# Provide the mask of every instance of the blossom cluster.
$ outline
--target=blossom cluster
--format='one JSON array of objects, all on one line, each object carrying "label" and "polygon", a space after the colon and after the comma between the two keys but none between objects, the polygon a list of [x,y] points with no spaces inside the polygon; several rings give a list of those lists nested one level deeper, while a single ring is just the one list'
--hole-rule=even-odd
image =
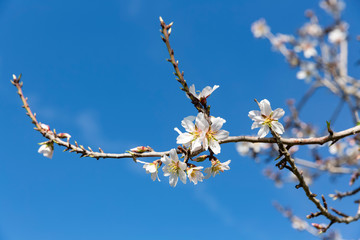
[{"label": "blossom cluster", "polygon": [[309,20],[298,30],[298,36],[278,33],[274,35],[264,19],[260,19],[254,22],[251,27],[251,30],[255,38],[268,38],[274,49],[282,53],[293,67],[299,67],[296,77],[309,83],[313,80],[319,81],[323,77],[319,70],[322,64],[330,64],[334,62],[339,62],[340,60],[335,51],[343,45],[347,41],[348,33],[347,34],[348,24],[345,22],[340,20],[340,15],[345,6],[344,2],[340,0],[324,0],[320,2],[320,7],[332,15],[336,21],[335,23],[329,27],[321,26],[315,14],[311,11],[307,11],[306,14]]},{"label": "blossom cluster", "polygon": [[158,176],[158,170],[162,164],[163,165],[162,169],[165,177],[169,177],[169,182],[170,186],[174,187],[177,185],[179,177],[182,183],[186,185],[187,179],[196,185],[197,183],[209,178],[209,177],[214,176],[214,177],[221,172],[224,172],[224,170],[230,170],[229,163],[230,165],[231,160],[222,163],[218,160],[212,160],[210,167],[204,169],[205,177],[202,172],[203,166],[198,166],[180,161],[176,149],[170,149],[169,156],[165,155],[162,158],[151,163],[149,163],[137,160],[137,162],[144,164],[143,167],[146,171],[146,173],[151,173],[151,178],[154,182],[157,178],[159,182],[160,180]]}]

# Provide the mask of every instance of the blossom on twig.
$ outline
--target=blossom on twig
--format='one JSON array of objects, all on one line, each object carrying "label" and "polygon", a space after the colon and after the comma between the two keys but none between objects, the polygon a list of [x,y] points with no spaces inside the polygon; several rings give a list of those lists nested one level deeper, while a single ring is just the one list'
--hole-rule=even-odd
[{"label": "blossom on twig", "polygon": [[[219,89],[219,85],[214,85],[214,87],[207,86],[198,94],[196,93],[195,86],[196,85],[192,84],[189,89],[189,92],[202,103],[206,103],[206,99],[213,93],[211,92],[215,91],[218,87]],[[189,98],[188,94],[187,97]]]},{"label": "blossom on twig", "polygon": [[278,119],[282,117],[285,113],[283,109],[281,108],[277,108],[276,110],[272,111],[270,104],[270,103],[266,98],[259,103],[260,111],[254,110],[249,112],[248,116],[255,122],[251,125],[251,129],[257,128],[261,128],[258,132],[258,137],[261,138],[265,137],[268,133],[271,127],[276,133],[280,134],[284,134],[284,128],[282,124],[278,122]]},{"label": "blossom on twig", "polygon": [[51,159],[53,156],[54,149],[54,145],[53,141],[46,141],[48,142],[38,143],[41,145],[39,149],[38,148],[38,153],[42,154],[43,156]]},{"label": "blossom on twig", "polygon": [[263,38],[270,32],[270,28],[266,23],[265,19],[259,19],[259,20],[254,22],[251,26],[251,30],[254,35],[254,37],[259,38]]},{"label": "blossom on twig", "polygon": [[146,171],[146,173],[150,173],[151,174],[151,178],[154,182],[157,178],[159,182],[160,180],[158,176],[158,169],[160,166],[161,162],[158,161],[160,160],[157,160],[151,163],[144,162],[139,160],[136,160],[136,161],[141,163],[144,164],[143,167]]},{"label": "blossom on twig", "polygon": [[186,163],[179,161],[177,153],[175,149],[171,149],[169,155],[169,157],[165,155],[161,158],[161,160],[165,165],[162,169],[164,173],[164,177],[169,176],[169,183],[172,187],[176,186],[178,181],[178,177],[180,177],[180,179],[185,185],[186,183],[186,174],[185,172],[187,165]]},{"label": "blossom on twig", "polygon": [[198,167],[195,167],[195,166],[187,169],[187,173],[189,180],[195,184],[195,186],[198,182],[202,182],[204,178],[204,176],[202,172],[200,170],[204,168],[202,166]]},{"label": "blossom on twig", "polygon": [[297,72],[296,77],[301,80],[305,80],[306,83],[309,83],[314,75],[317,73],[316,68],[316,64],[312,62],[303,62],[300,67],[300,71]]},{"label": "blossom on twig", "polygon": [[[209,125],[203,113],[199,113],[196,118],[192,116],[187,117],[182,120],[181,124],[185,129],[188,132],[182,133],[177,127],[173,129],[179,133],[179,135],[177,138],[177,144],[184,144],[186,148],[187,147],[191,147],[190,148],[192,152],[197,150],[201,148],[201,146],[205,141],[206,133],[209,129]],[[195,119],[195,124],[193,123],[194,121]]]},{"label": "blossom on twig", "polygon": [[[179,135],[177,138],[177,144],[183,144],[187,147],[190,147],[191,151],[193,152],[200,149],[202,145],[205,151],[209,149],[209,148],[216,154],[220,153],[221,148],[218,142],[219,140],[223,140],[229,136],[229,132],[221,129],[222,125],[227,121],[219,117],[210,117],[211,126],[210,126],[203,113],[199,112],[196,118],[193,116],[186,117],[181,123],[187,132],[183,133],[177,128],[173,129],[179,133]],[[195,119],[195,125],[193,122]]]},{"label": "blossom on twig", "polygon": [[229,163],[230,165],[231,160],[225,161],[227,162],[222,163],[218,160],[212,160],[212,166],[208,168],[207,167],[204,171],[207,175],[206,174],[205,179],[207,179],[211,177],[211,176],[216,177],[214,176],[220,173],[220,172],[224,172],[224,170],[230,170]]}]

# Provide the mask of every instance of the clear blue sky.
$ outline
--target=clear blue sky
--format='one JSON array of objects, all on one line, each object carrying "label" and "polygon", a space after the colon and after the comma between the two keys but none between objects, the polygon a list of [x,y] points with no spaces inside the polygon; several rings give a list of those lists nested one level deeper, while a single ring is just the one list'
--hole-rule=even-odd
[{"label": "clear blue sky", "polygon": [[[231,160],[231,170],[197,185],[179,183],[175,189],[170,187],[167,178],[160,176],[161,182],[152,182],[141,166],[129,159],[109,160],[80,159],[78,155],[62,152],[62,148],[56,147],[53,159],[47,159],[37,153],[38,143],[44,140],[33,128],[10,81],[12,74],[23,73],[24,91],[40,121],[48,124],[59,132],[67,132],[81,144],[111,152],[122,152],[138,145],[149,145],[160,152],[175,147],[177,134],[172,128],[179,127],[182,118],[197,113],[174,79],[171,65],[164,60],[169,56],[160,37],[158,16],[162,16],[166,22],[174,21],[171,40],[177,58],[188,82],[200,88],[220,84],[209,100],[213,115],[224,117],[227,121],[223,128],[233,135],[256,134],[250,130],[251,121],[247,116],[248,111],[257,109],[253,99],[269,99],[274,107],[284,107],[288,98],[298,99],[308,86],[295,78],[296,70],[289,68],[281,55],[272,51],[269,43],[265,40],[254,39],[250,31],[251,23],[261,17],[265,17],[274,32],[293,33],[305,22],[304,11],[309,8],[316,9],[323,24],[331,19],[318,8],[318,1],[218,0],[181,1],[159,0],[88,1],[2,0],[0,4],[0,87],[1,130],[0,185],[0,240],[34,239],[38,240],[121,239],[244,239],[248,240],[269,239],[317,239],[306,233],[297,233],[290,225],[272,206],[273,199],[293,207],[296,214],[302,217],[315,210],[300,190],[296,191],[291,183],[280,189],[262,175],[264,165],[239,156],[232,144],[222,146],[221,161]],[[354,39],[360,32],[360,2],[348,1],[344,17],[350,24],[350,75],[359,76],[360,70],[352,64],[360,57],[360,43]],[[306,119],[322,124],[330,117],[326,114],[336,102],[327,91],[321,91],[315,105],[304,108]],[[343,232],[344,239],[354,239],[360,236],[359,222],[348,226],[335,225]],[[350,122],[344,110],[344,120],[334,127],[336,131],[349,126]],[[320,184],[314,185],[315,192],[323,188]]]}]

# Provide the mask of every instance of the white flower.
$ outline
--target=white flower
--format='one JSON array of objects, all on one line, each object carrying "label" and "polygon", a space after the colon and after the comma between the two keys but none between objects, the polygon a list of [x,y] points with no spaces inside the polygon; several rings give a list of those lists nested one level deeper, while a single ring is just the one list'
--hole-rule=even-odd
[{"label": "white flower", "polygon": [[[177,144],[183,144],[187,147],[190,147],[192,152],[197,150],[201,148],[201,144],[203,146],[206,141],[205,136],[206,138],[206,133],[209,129],[209,125],[203,113],[199,113],[196,118],[193,116],[185,117],[181,123],[181,124],[185,129],[188,132],[182,133],[177,127],[173,129],[179,133],[179,135],[177,138]],[[193,122],[195,119],[195,125]]]},{"label": "white flower", "polygon": [[211,125],[209,129],[206,134],[206,139],[204,147],[206,149],[208,149],[208,147],[216,154],[220,153],[221,149],[221,148],[218,142],[219,140],[223,140],[227,138],[229,136],[229,132],[224,130],[220,130],[222,126],[222,125],[227,121],[219,117],[215,118],[216,117],[211,117]]},{"label": "white flower", "polygon": [[251,129],[257,128],[261,128],[260,129],[258,133],[258,137],[261,138],[265,137],[268,133],[269,131],[269,127],[270,127],[276,132],[279,134],[283,134],[284,132],[284,128],[282,124],[278,122],[278,119],[282,117],[285,113],[283,109],[279,108],[275,109],[277,110],[272,111],[270,104],[270,103],[266,98],[259,103],[260,109],[261,111],[254,110],[249,112],[248,116],[255,122],[251,125]]},{"label": "white flower", "polygon": [[54,149],[54,145],[52,141],[47,141],[49,142],[40,143],[41,146],[40,147],[38,150],[38,153],[43,154],[43,156],[44,156],[51,159],[53,156]]},{"label": "white flower", "polygon": [[[202,145],[205,151],[209,149],[209,148],[216,154],[220,153],[221,148],[218,142],[219,140],[223,140],[229,136],[229,132],[224,130],[220,130],[222,125],[227,121],[219,117],[216,118],[211,116],[210,118],[211,124],[210,126],[203,113],[198,113],[197,117],[191,116],[185,118],[181,123],[187,132],[183,133],[177,128],[173,129],[179,133],[179,135],[177,138],[177,144],[183,144],[187,147],[190,147],[191,151],[193,152],[200,149]],[[193,122],[195,118],[195,125]]]},{"label": "white flower", "polygon": [[301,33],[310,35],[310,36],[314,37],[318,37],[322,35],[323,31],[319,24],[315,23],[307,23],[300,29]]},{"label": "white flower", "polygon": [[317,52],[315,48],[316,44],[315,42],[311,42],[306,40],[302,40],[299,44],[300,45],[295,46],[295,49],[294,47],[295,52],[299,52],[303,51],[303,52],[305,58],[309,58],[317,55]]},{"label": "white flower", "polygon": [[345,32],[342,30],[338,28],[335,28],[335,29],[331,31],[328,35],[328,38],[329,42],[333,43],[334,44],[339,44],[344,41],[345,41],[347,36],[346,32]]},{"label": "white flower", "polygon": [[136,160],[136,161],[144,164],[143,167],[146,171],[146,173],[150,173],[151,174],[151,178],[154,182],[157,178],[159,182],[160,180],[158,176],[158,171],[159,165],[160,165],[158,160],[155,161],[151,163],[144,162],[139,160]]},{"label": "white flower", "polygon": [[312,77],[317,73],[316,68],[316,64],[312,62],[304,62],[300,67],[300,71],[297,72],[296,77],[299,79],[304,79],[306,83],[308,83],[310,82]]},{"label": "white flower", "polygon": [[187,169],[187,173],[189,180],[195,184],[195,185],[199,182],[197,181],[202,182],[204,178],[203,172],[202,174],[201,169],[203,169],[203,167],[201,166],[199,167],[192,167]]},{"label": "white flower", "polygon": [[187,165],[186,163],[179,161],[177,153],[175,149],[170,149],[170,153],[168,158],[165,154],[161,159],[161,160],[165,165],[162,169],[164,173],[164,176],[170,176],[169,178],[169,182],[172,187],[176,186],[178,181],[178,177],[180,177],[180,179],[185,185],[186,183],[186,174],[185,172]]},{"label": "white flower", "polygon": [[212,166],[208,168],[207,167],[204,171],[207,175],[206,174],[205,179],[207,179],[211,177],[211,176],[216,177],[214,176],[220,173],[220,172],[224,172],[224,170],[230,170],[230,167],[228,165],[230,164],[231,160],[225,161],[227,162],[222,163],[218,160],[214,161],[212,161]]},{"label": "white flower", "polygon": [[[194,84],[190,86],[189,91],[191,94],[201,102],[203,103],[206,102],[207,97],[209,97],[212,93],[214,91],[220,86],[218,85],[213,85],[215,86],[211,88],[210,86],[205,87],[199,94],[197,94],[195,89],[195,85]],[[189,98],[188,94],[187,97]]]},{"label": "white flower", "polygon": [[251,26],[251,30],[255,37],[258,38],[262,38],[266,36],[270,31],[270,29],[268,25],[267,25],[265,20],[263,19],[259,19],[258,21],[254,22]]}]

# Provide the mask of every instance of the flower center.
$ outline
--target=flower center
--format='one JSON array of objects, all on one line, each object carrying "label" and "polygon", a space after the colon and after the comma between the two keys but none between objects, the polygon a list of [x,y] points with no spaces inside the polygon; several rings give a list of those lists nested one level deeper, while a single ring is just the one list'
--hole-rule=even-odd
[{"label": "flower center", "polygon": [[179,164],[179,162],[173,162],[169,164],[168,167],[168,171],[172,174],[177,174],[178,170],[180,169]]}]

